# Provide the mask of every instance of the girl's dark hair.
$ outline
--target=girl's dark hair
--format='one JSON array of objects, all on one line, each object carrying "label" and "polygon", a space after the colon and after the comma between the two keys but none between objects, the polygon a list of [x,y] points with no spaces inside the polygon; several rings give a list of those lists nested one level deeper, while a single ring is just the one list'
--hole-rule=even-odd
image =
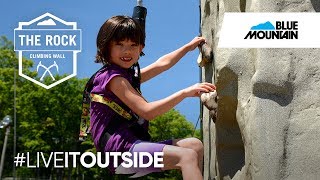
[{"label": "girl's dark hair", "polygon": [[[144,46],[145,44],[145,33],[141,26],[140,26],[139,22],[128,16],[113,16],[104,23],[101,27],[97,36],[96,45],[97,43],[97,51],[96,58],[95,62],[105,64],[107,64],[110,56],[110,45],[111,41],[116,41],[116,42],[128,39],[136,43]],[[142,51],[140,56],[144,55]]]}]

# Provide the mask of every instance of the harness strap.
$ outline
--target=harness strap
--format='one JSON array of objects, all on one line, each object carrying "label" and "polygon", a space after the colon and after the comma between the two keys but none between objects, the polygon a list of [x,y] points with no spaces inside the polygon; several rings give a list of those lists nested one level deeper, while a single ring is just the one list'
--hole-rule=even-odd
[{"label": "harness strap", "polygon": [[[93,82],[95,77],[97,73],[101,71],[105,71],[107,68],[108,64],[106,64],[100,69],[95,73],[94,73],[86,84],[85,88],[83,92],[82,109],[81,119],[80,122],[80,126],[79,141],[85,141],[85,140],[90,132],[91,129],[90,124],[90,102],[93,101],[98,102],[104,104],[108,106],[118,114],[126,120],[137,119],[137,117],[133,117],[131,114],[124,110],[121,106],[105,97],[98,95],[94,94],[90,94],[91,91],[93,87]],[[140,68],[138,63],[134,64],[129,70],[131,74],[134,74],[132,84],[135,89],[141,94],[140,91],[140,84],[141,76]]]},{"label": "harness strap", "polygon": [[90,131],[90,104],[83,103],[82,106],[82,112],[81,117],[80,126],[79,141],[84,141],[86,139],[87,135]]},{"label": "harness strap", "polygon": [[80,126],[79,141],[85,141],[85,140],[90,132],[91,127],[90,126],[90,100],[91,102],[90,95],[90,91],[92,90],[93,84],[94,79],[96,74],[102,70],[106,68],[106,65],[101,68],[95,73],[91,76],[87,83],[86,82],[85,88],[83,92],[82,105],[82,112],[80,122]]},{"label": "harness strap", "polygon": [[111,100],[106,97],[104,97],[100,95],[91,93],[91,95],[90,93],[91,101],[100,103],[104,104],[108,106],[114,111],[121,116],[128,120],[131,120],[132,117],[131,114],[126,111],[119,105],[115,102]]}]

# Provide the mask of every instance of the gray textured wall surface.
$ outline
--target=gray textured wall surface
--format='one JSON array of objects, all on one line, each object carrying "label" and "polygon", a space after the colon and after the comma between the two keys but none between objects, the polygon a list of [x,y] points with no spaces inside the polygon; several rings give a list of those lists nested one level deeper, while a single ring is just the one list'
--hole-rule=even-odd
[{"label": "gray textured wall surface", "polygon": [[320,0],[275,0],[271,1],[253,0],[201,0],[201,25],[202,33],[214,51],[214,62],[203,67],[203,81],[212,82],[216,84],[219,98],[218,103],[218,116],[215,124],[209,118],[208,111],[204,108],[203,126],[205,150],[204,179],[237,179],[241,180],[254,179],[262,180],[266,179],[320,179],[320,49],[218,49],[219,32],[223,18],[224,12],[320,12]]}]

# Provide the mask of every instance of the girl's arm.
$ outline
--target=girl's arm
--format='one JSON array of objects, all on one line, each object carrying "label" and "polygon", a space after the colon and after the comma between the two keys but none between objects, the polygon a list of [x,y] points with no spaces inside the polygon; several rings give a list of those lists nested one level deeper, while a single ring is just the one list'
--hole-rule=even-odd
[{"label": "girl's arm", "polygon": [[163,99],[157,101],[151,102],[147,102],[131,85],[126,79],[120,76],[118,76],[113,78],[108,84],[107,87],[110,90],[123,102],[134,112],[141,117],[147,120],[155,119],[154,118],[165,113],[175,106],[185,98],[190,97],[199,96],[199,92],[207,92],[215,90],[215,86],[209,83],[202,83],[194,85],[179,91]]},{"label": "girl's arm", "polygon": [[195,48],[202,42],[206,40],[202,37],[195,37],[193,40],[176,50],[159,58],[157,61],[146,67],[142,69],[141,70],[141,83],[145,82],[163,72],[169,69],[179,61],[186,53],[195,49]]}]

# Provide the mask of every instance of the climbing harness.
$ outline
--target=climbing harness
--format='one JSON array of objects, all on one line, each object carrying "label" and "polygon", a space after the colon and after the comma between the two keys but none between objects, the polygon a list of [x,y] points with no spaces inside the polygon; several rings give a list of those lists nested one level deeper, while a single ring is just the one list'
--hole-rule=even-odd
[{"label": "climbing harness", "polygon": [[90,96],[91,97],[91,101],[101,103],[108,106],[115,112],[119,115],[123,117],[128,120],[129,120],[133,117],[129,114],[131,113],[126,112],[122,107],[113,101],[109,99],[106,97],[104,97],[100,95],[91,93]]},{"label": "climbing harness", "polygon": [[[93,81],[97,73],[102,71],[106,71],[109,65],[105,65],[100,69],[90,78],[85,87],[83,94],[83,100],[81,120],[80,124],[80,128],[79,141],[84,141],[90,132],[90,103],[95,102],[103,104],[107,106],[111,109],[118,114],[117,118],[110,123],[107,127],[103,135],[106,135],[107,139],[103,138],[106,142],[115,131],[117,129],[121,127],[125,127],[130,129],[139,139],[144,140],[150,140],[150,134],[140,125],[141,121],[137,115],[133,113],[130,113],[123,109],[120,105],[106,97],[99,95],[91,93],[93,86]],[[140,68],[138,62],[129,69],[129,74],[134,74],[132,84],[132,85],[140,94]]]}]

